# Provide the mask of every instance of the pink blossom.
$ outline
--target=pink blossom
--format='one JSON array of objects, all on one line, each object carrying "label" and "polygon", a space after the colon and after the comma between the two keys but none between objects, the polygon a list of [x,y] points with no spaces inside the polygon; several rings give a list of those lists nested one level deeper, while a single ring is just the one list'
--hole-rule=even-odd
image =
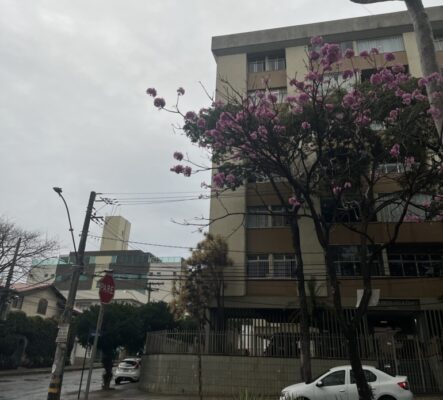
[{"label": "pink blossom", "polygon": [[267,97],[269,101],[273,102],[271,103],[276,103],[278,99],[277,96],[271,93],[269,93]]},{"label": "pink blossom", "polygon": [[236,177],[232,174],[228,174],[226,177],[226,182],[230,184],[232,184],[236,182]]},{"label": "pink blossom", "polygon": [[250,138],[253,140],[256,140],[258,136],[257,137],[257,132],[253,131],[255,132],[253,132],[250,134]]},{"label": "pink blossom", "polygon": [[286,101],[289,103],[292,103],[297,101],[297,97],[295,96],[289,95],[286,97]]},{"label": "pink blossom", "polygon": [[313,71],[310,71],[306,74],[305,79],[308,80],[314,81],[319,79],[319,74]]},{"label": "pink blossom", "polygon": [[402,103],[406,105],[410,105],[412,101],[412,95],[408,93],[406,93],[402,95]]},{"label": "pink blossom", "polygon": [[184,95],[185,93],[185,91],[183,87],[179,87],[177,90],[177,94],[180,96]]},{"label": "pink blossom", "polygon": [[289,198],[288,201],[289,204],[295,207],[299,207],[301,204],[297,198],[296,196],[293,196]]},{"label": "pink blossom", "polygon": [[298,105],[296,106],[294,106],[291,110],[292,113],[295,114],[302,114],[303,112],[303,107],[302,107]]},{"label": "pink blossom", "polygon": [[353,57],[354,57],[355,54],[353,49],[348,48],[348,49],[345,50],[344,57],[349,59]]},{"label": "pink blossom", "polygon": [[268,135],[268,131],[265,127],[261,125],[261,126],[258,127],[257,131],[260,136],[264,137]]},{"label": "pink blossom", "polygon": [[311,45],[315,46],[319,46],[323,44],[323,38],[320,36],[314,36],[316,37],[312,37],[310,41]]},{"label": "pink blossom", "polygon": [[370,53],[370,54],[377,55],[379,54],[379,50],[376,48],[371,48]]},{"label": "pink blossom", "polygon": [[303,123],[302,121],[301,127],[304,129],[310,129],[311,127],[310,123],[306,121],[304,121]]},{"label": "pink blossom", "polygon": [[324,107],[325,107],[325,108],[328,112],[332,112],[334,108],[334,104],[330,103],[326,103]]},{"label": "pink blossom", "polygon": [[332,189],[333,194],[336,196],[337,196],[341,193],[342,189],[340,186],[334,186]]},{"label": "pink blossom", "polygon": [[222,172],[215,174],[212,178],[215,185],[220,188],[223,187],[225,180],[225,174]]},{"label": "pink blossom", "polygon": [[300,104],[304,104],[308,102],[310,99],[309,95],[305,93],[300,93],[298,96],[298,101]]},{"label": "pink blossom", "polygon": [[357,125],[362,126],[362,127],[367,126],[371,123],[371,119],[366,115],[364,114],[360,114],[354,120]]},{"label": "pink blossom", "polygon": [[360,57],[366,58],[370,56],[369,55],[368,51],[365,50],[359,53]]},{"label": "pink blossom", "polygon": [[415,161],[415,160],[414,156],[408,156],[410,157],[405,157],[405,158],[404,162],[406,167],[409,168],[410,168],[414,165]]},{"label": "pink blossom", "polygon": [[394,54],[389,52],[390,53],[385,53],[384,55],[384,59],[386,62],[390,62],[395,60],[395,56]]},{"label": "pink blossom", "polygon": [[183,172],[184,176],[188,177],[191,176],[192,170],[192,168],[188,166],[186,166],[185,165],[184,170]]},{"label": "pink blossom", "polygon": [[287,128],[283,125],[278,124],[273,127],[273,131],[277,134],[281,134],[285,133],[286,129]]},{"label": "pink blossom", "polygon": [[378,85],[382,83],[383,81],[381,74],[375,73],[371,75],[370,80],[371,84],[376,85]]},{"label": "pink blossom", "polygon": [[399,110],[397,109],[393,109],[395,110],[391,110],[389,114],[389,118],[394,121],[398,118],[399,112]]},{"label": "pink blossom", "polygon": [[197,124],[198,128],[203,129],[206,127],[206,122],[204,118],[200,118],[197,120]]},{"label": "pink blossom", "polygon": [[428,109],[427,113],[432,116],[431,117],[435,119],[439,119],[442,115],[442,114],[439,108],[435,107],[436,106],[432,106]]},{"label": "pink blossom", "polygon": [[181,161],[183,158],[183,154],[180,152],[176,151],[176,153],[175,151],[173,155],[174,159],[175,159],[179,161]]},{"label": "pink blossom", "polygon": [[418,85],[420,88],[424,88],[428,82],[427,79],[423,78],[420,78],[418,81]]},{"label": "pink blossom", "polygon": [[389,153],[393,157],[398,157],[400,153],[400,145],[396,143],[396,144],[393,145]]},{"label": "pink blossom", "polygon": [[192,111],[188,111],[185,115],[185,119],[189,121],[195,121],[195,120],[197,117],[196,113]]},{"label": "pink blossom", "polygon": [[154,100],[154,106],[160,109],[165,107],[166,104],[164,99],[159,97],[156,97]]},{"label": "pink blossom", "polygon": [[156,97],[157,96],[157,92],[155,88],[148,88],[146,91],[147,94],[153,97]]},{"label": "pink blossom", "polygon": [[170,168],[171,173],[172,172],[176,172],[175,173],[179,174],[184,172],[184,166],[182,165],[177,165]]},{"label": "pink blossom", "polygon": [[347,79],[352,78],[354,74],[352,70],[345,70],[342,75],[343,79]]},{"label": "pink blossom", "polygon": [[309,54],[309,58],[314,61],[318,60],[320,58],[320,54],[316,51],[310,51]]}]

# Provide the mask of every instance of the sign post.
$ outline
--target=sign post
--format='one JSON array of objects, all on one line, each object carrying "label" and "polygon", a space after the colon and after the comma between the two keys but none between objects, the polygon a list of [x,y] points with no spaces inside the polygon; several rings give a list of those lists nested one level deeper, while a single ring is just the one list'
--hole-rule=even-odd
[{"label": "sign post", "polygon": [[99,291],[100,302],[100,306],[96,329],[95,333],[90,362],[87,382],[86,387],[84,400],[88,400],[93,367],[97,349],[98,337],[99,339],[102,324],[103,320],[104,309],[104,305],[109,304],[112,300],[114,296],[115,288],[115,284],[110,271],[106,271],[106,275],[100,280]]}]

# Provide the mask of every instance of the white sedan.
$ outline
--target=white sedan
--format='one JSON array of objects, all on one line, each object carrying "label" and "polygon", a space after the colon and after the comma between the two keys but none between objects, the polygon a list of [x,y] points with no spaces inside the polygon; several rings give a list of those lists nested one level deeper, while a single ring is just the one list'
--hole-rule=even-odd
[{"label": "white sedan", "polygon": [[[294,384],[283,389],[279,400],[358,400],[359,398],[351,366],[347,365],[333,368],[308,384],[304,383]],[[363,366],[364,372],[374,394],[374,400],[409,400],[413,399],[413,395],[409,388],[407,377],[403,376],[391,376],[371,366]]]}]

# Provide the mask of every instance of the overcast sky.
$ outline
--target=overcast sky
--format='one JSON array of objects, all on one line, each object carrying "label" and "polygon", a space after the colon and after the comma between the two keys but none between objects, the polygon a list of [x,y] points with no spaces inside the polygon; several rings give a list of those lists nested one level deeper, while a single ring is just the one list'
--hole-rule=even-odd
[{"label": "overcast sky", "polygon": [[[155,87],[170,105],[174,100],[176,88],[182,86],[187,90],[181,104],[184,110],[196,110],[210,103],[198,82],[202,82],[210,93],[214,92],[215,76],[215,62],[210,50],[211,36],[404,10],[403,1],[393,1],[364,6],[354,4],[347,0],[164,0],[160,1],[146,0],[36,0],[32,1],[0,0],[0,156],[1,178],[0,215],[28,230],[37,230],[60,241],[61,253],[71,250],[66,214],[62,202],[52,190],[53,185],[62,187],[71,211],[76,235],[80,232],[90,190],[105,193],[145,193],[144,197],[162,196],[181,197],[201,193],[200,183],[209,177],[201,175],[187,179],[168,171],[173,164],[172,153],[176,150],[187,152],[195,159],[205,162],[205,156],[188,144],[186,139],[171,128],[177,121],[176,116],[153,109],[152,100],[144,94],[147,87]],[[209,201],[194,200],[184,202],[135,205],[114,208],[107,206],[100,210],[101,215],[121,214],[132,223],[131,240],[177,246],[193,246],[202,236],[191,227],[177,225],[170,221],[208,215]],[[185,256],[189,253],[184,249],[141,245],[132,245],[160,256]],[[100,244],[92,237],[88,243],[88,250],[96,250]],[[442,0],[424,0],[425,6],[442,5]],[[100,235],[101,228],[93,223],[91,229],[92,235]],[[132,195],[118,194],[119,198]]]}]

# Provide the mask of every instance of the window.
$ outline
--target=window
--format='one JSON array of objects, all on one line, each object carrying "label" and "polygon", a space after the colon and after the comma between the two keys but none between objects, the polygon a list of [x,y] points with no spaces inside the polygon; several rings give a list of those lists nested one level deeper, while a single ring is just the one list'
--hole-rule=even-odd
[{"label": "window", "polygon": [[40,299],[38,303],[37,309],[37,313],[42,315],[46,315],[48,305],[48,301],[45,299]]},{"label": "window", "polygon": [[[371,371],[367,370],[364,369],[363,371],[365,376],[368,383],[374,382],[377,380],[377,376],[373,373]],[[355,380],[353,371],[351,369],[350,374],[350,380],[351,384],[355,384]]]},{"label": "window", "polygon": [[391,52],[404,51],[405,49],[402,35],[394,35],[396,36],[384,37],[369,39],[359,40],[356,42],[357,48],[357,53],[364,51],[369,51],[373,48],[377,49],[382,53]]},{"label": "window", "polygon": [[248,255],[247,260],[247,273],[248,277],[266,277],[269,272],[269,258],[268,254],[258,254],[256,255]]},{"label": "window", "polygon": [[273,277],[295,277],[296,267],[296,262],[294,254],[274,254],[273,267]]},{"label": "window", "polygon": [[[336,267],[337,275],[342,276],[361,276],[361,265],[359,251],[359,246],[333,246],[334,258],[334,263]],[[383,275],[383,263],[381,255],[379,255],[373,264],[371,272],[373,276],[379,276]]]},{"label": "window", "polygon": [[14,296],[12,300],[12,308],[21,309],[22,307],[23,301],[23,297],[18,296]]},{"label": "window", "polygon": [[341,204],[336,205],[336,200],[332,198],[321,198],[321,208],[322,216],[325,218],[326,222],[334,223],[338,223],[355,222],[360,221],[360,217],[359,204],[351,198],[341,200]]},{"label": "window", "polygon": [[[383,202],[391,200],[393,202],[383,207],[383,209],[378,214],[378,218],[380,222],[398,222],[403,212],[405,206],[404,202],[399,199],[394,198],[394,196],[389,194],[381,193],[380,192],[378,200],[378,207]],[[432,198],[430,195],[424,194],[414,195],[409,205],[405,219],[406,222],[413,217],[422,220],[427,218],[428,214],[425,206],[431,202]]]},{"label": "window", "polygon": [[436,246],[394,245],[387,250],[390,276],[413,277],[421,276],[434,277],[439,277],[443,276],[443,249]]},{"label": "window", "polygon": [[443,33],[436,33],[438,34],[433,34],[435,35],[434,40],[435,50],[438,51],[443,51]]},{"label": "window", "polygon": [[264,55],[252,55],[248,56],[248,71],[251,73],[256,73],[268,71],[281,71],[286,69],[285,51],[283,50]]},{"label": "window", "polygon": [[345,370],[339,370],[341,371],[337,371],[333,372],[321,379],[323,386],[329,386],[344,385],[345,383]]},{"label": "window", "polygon": [[247,228],[262,228],[277,227],[281,227],[289,225],[289,221],[287,216],[285,215],[285,211],[283,207],[279,206],[271,206],[270,208],[262,206],[257,207],[248,207],[247,214]]},{"label": "window", "polygon": [[274,254],[271,258],[271,254],[255,254],[247,256],[247,276],[251,278],[295,278],[296,262],[294,254]]}]

